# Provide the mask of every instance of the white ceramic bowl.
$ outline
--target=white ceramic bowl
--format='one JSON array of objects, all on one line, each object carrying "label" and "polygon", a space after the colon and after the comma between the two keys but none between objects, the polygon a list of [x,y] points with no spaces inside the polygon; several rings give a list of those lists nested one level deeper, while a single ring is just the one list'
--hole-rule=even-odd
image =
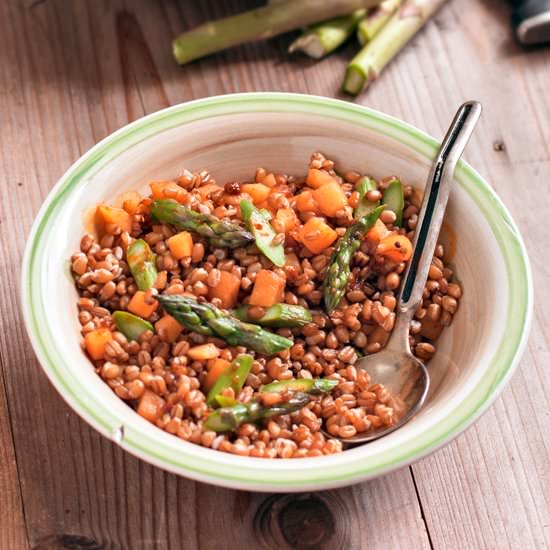
[{"label": "white ceramic bowl", "polygon": [[452,326],[444,332],[429,368],[435,382],[428,402],[416,418],[401,429],[378,441],[332,456],[295,460],[273,460],[234,456],[187,443],[151,425],[118,399],[93,371],[81,348],[75,303],[76,295],[69,269],[69,257],[78,246],[88,212],[99,202],[112,201],[124,191],[145,189],[148,179],[172,177],[184,167],[194,170],[208,168],[220,182],[250,178],[257,166],[303,175],[311,152],[320,150],[336,161],[338,167],[366,172],[376,177],[397,173],[407,183],[422,187],[437,144],[434,139],[401,121],[357,105],[315,96],[273,93],[258,93],[221,96],[182,104],[158,112],[130,124],[99,143],[74,164],[53,189],[37,217],[27,244],[22,273],[22,300],[27,329],[37,355],[48,377],[71,407],[92,426],[131,453],[162,468],[201,481],[241,489],[271,491],[317,490],[345,485],[372,478],[411,463],[448,442],[478,418],[500,392],[516,366],[528,333],[532,307],[532,286],[527,254],[517,229],[505,207],[483,179],[466,163],[460,162],[449,204],[444,239],[454,251],[453,261],[465,292]]}]

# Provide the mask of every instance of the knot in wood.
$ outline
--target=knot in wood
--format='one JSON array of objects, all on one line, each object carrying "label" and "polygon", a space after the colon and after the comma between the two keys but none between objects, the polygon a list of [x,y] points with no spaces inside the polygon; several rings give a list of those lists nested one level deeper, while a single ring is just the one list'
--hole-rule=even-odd
[{"label": "knot in wood", "polygon": [[325,498],[331,493],[320,495],[306,493],[297,495],[274,495],[265,500],[263,504],[257,510],[255,519],[256,533],[264,548],[276,548],[280,550],[289,548],[299,550],[303,549],[342,548],[346,531],[345,525],[338,525],[335,519],[337,517],[345,523],[346,515],[339,509],[341,503],[340,499]]}]

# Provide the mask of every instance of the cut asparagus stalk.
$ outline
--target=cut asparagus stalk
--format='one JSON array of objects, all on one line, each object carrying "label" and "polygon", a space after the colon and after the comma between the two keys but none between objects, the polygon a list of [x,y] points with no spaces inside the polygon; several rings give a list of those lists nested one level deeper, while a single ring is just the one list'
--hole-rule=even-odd
[{"label": "cut asparagus stalk", "polygon": [[153,325],[147,321],[137,316],[125,311],[115,311],[112,316],[118,330],[124,334],[129,340],[138,340],[140,335],[144,332],[148,330],[155,332]]},{"label": "cut asparagus stalk", "polygon": [[146,241],[142,239],[138,239],[130,244],[127,249],[127,262],[136,284],[140,290],[145,291],[153,287],[156,281],[158,274],[156,267],[156,257],[149,246]]},{"label": "cut asparagus stalk", "polygon": [[273,3],[232,16],[203,24],[178,36],[172,43],[174,57],[180,65],[236,45],[256,40],[266,39],[297,28],[305,27],[324,20],[348,14],[358,9],[370,7],[379,4],[380,0],[332,0],[328,2],[324,0],[285,0],[287,1]]},{"label": "cut asparagus stalk", "polygon": [[428,20],[443,4],[446,0],[406,0],[399,10],[395,13],[380,31],[353,59],[348,66],[343,83],[343,91],[353,95],[358,95],[373,80],[378,77],[387,64],[391,61],[425,24]]},{"label": "cut asparagus stalk", "polygon": [[236,399],[229,397],[228,397],[221,395],[217,395],[215,400],[218,406],[221,407],[231,407],[239,403]]},{"label": "cut asparagus stalk", "polygon": [[277,393],[286,391],[293,392],[300,392],[312,395],[317,395],[329,392],[337,386],[339,382],[336,380],[325,378],[318,378],[316,379],[296,379],[273,382],[262,387],[260,392],[273,392]]},{"label": "cut asparagus stalk", "polygon": [[393,211],[396,216],[396,220],[393,224],[397,227],[401,227],[403,214],[404,202],[404,194],[403,187],[400,181],[397,177],[394,177],[388,184],[383,194],[383,201],[386,206],[386,209]]},{"label": "cut asparagus stalk", "polygon": [[234,311],[234,316],[243,321],[254,323],[264,326],[276,328],[289,328],[302,327],[312,322],[312,317],[310,311],[300,306],[281,303],[274,305],[267,309],[262,317],[258,318],[251,318],[248,313],[251,306],[244,305]]},{"label": "cut asparagus stalk", "polygon": [[249,355],[240,355],[223,371],[214,384],[208,394],[206,401],[207,405],[212,406],[216,403],[217,398],[227,389],[233,389],[235,396],[241,390],[252,367],[253,363],[253,358]]},{"label": "cut asparagus stalk", "polygon": [[202,426],[207,430],[211,430],[217,432],[234,431],[238,426],[246,422],[257,422],[261,420],[292,413],[297,411],[304,407],[309,402],[310,398],[309,394],[297,392],[291,395],[288,400],[269,407],[264,406],[257,401],[252,401],[248,403],[239,403],[230,407],[223,407],[210,413]]},{"label": "cut asparagus stalk", "polygon": [[359,200],[356,208],[354,214],[355,219],[360,219],[374,210],[380,203],[380,201],[369,201],[366,195],[369,191],[377,189],[377,184],[373,179],[367,176],[363,176],[357,183],[357,190],[359,194]]},{"label": "cut asparagus stalk", "polygon": [[328,267],[326,273],[323,285],[325,308],[329,314],[337,308],[345,292],[346,288],[351,272],[351,261],[354,254],[360,246],[361,240],[368,230],[373,226],[386,205],[381,205],[349,227],[344,235],[338,243],[333,253]]},{"label": "cut asparagus stalk", "polygon": [[250,201],[243,199],[240,203],[241,216],[251,234],[254,235],[256,246],[264,255],[276,265],[280,267],[284,266],[285,262],[285,254],[283,245],[275,241],[277,234],[270,224],[271,214],[266,210],[258,210]]},{"label": "cut asparagus stalk", "polygon": [[357,32],[357,37],[360,44],[364,45],[374,38],[374,37],[388,21],[390,18],[396,11],[402,2],[402,0],[384,0],[379,6],[369,9],[365,17],[358,23]]},{"label": "cut asparagus stalk", "polygon": [[243,228],[236,224],[228,221],[224,219],[220,219],[212,215],[198,213],[170,199],[164,199],[162,200],[155,200],[151,205],[151,213],[156,220],[164,222],[174,226],[179,229],[182,229],[193,232],[205,238],[214,246],[222,248],[236,248],[244,246],[254,241],[254,236]]},{"label": "cut asparagus stalk", "polygon": [[288,49],[289,53],[300,51],[312,58],[319,59],[327,55],[335,50],[345,42],[354,32],[360,20],[366,15],[366,9],[361,9],[353,12],[351,14],[331,19],[317,24],[308,29],[298,38],[292,42]]},{"label": "cut asparagus stalk", "polygon": [[233,346],[244,346],[263,355],[273,355],[292,346],[293,341],[289,339],[262,329],[260,326],[243,322],[234,317],[232,317],[212,304],[205,302],[199,303],[196,299],[181,295],[161,295],[156,297],[163,308],[180,323],[187,328],[201,334],[217,336]]}]

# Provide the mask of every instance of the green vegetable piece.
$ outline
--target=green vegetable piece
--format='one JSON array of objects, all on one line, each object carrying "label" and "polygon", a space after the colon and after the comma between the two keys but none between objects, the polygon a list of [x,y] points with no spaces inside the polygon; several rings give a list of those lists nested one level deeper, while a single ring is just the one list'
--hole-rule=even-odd
[{"label": "green vegetable piece", "polygon": [[445,0],[423,0],[421,10],[419,2],[407,0],[400,9],[395,11],[376,34],[357,54],[350,62],[346,71],[342,90],[353,95],[358,94],[378,77],[391,60],[395,58],[403,48],[445,2]]},{"label": "green vegetable piece", "polygon": [[291,44],[288,49],[289,53],[300,51],[315,59],[319,59],[335,50],[347,40],[353,33],[359,21],[366,15],[366,9],[359,9],[347,15],[324,21],[305,30],[304,33]]},{"label": "green vegetable piece", "polygon": [[229,344],[233,346],[244,346],[257,352],[264,355],[274,355],[289,348],[293,345],[293,341],[280,335],[269,332],[254,324],[243,322],[231,317],[220,318],[209,321],[209,325],[215,333]]},{"label": "green vegetable piece", "polygon": [[383,201],[386,205],[386,208],[394,212],[396,216],[396,220],[393,224],[397,227],[401,227],[402,223],[404,203],[404,197],[403,186],[398,178],[394,177],[387,186],[383,194]]},{"label": "green vegetable piece", "polygon": [[358,204],[355,210],[354,216],[357,220],[372,212],[380,203],[380,201],[372,202],[367,199],[366,195],[369,191],[377,189],[376,181],[367,176],[363,176],[357,183],[357,190],[359,194],[359,199]]},{"label": "green vegetable piece", "polygon": [[259,210],[249,201],[245,199],[240,202],[241,215],[248,229],[254,236],[257,247],[266,257],[279,267],[283,267],[285,263],[285,259],[284,248],[282,244],[274,244],[273,241],[277,234],[270,224],[271,215],[263,211]]},{"label": "green vegetable piece", "polygon": [[145,291],[153,287],[156,281],[158,274],[156,267],[156,257],[147,243],[142,239],[138,239],[130,244],[127,249],[127,259],[129,267],[136,284],[140,290]]},{"label": "green vegetable piece", "polygon": [[337,308],[345,292],[351,271],[351,261],[354,254],[360,246],[361,240],[368,230],[373,226],[386,205],[381,205],[349,227],[344,235],[338,243],[331,257],[325,276],[323,285],[325,308],[329,314]]},{"label": "green vegetable piece", "polygon": [[224,219],[220,219],[212,215],[199,213],[171,199],[154,200],[151,206],[151,213],[155,219],[169,224],[179,229],[190,231],[206,239],[211,245],[221,248],[238,248],[254,242],[254,236],[239,225]]},{"label": "green vegetable piece", "polygon": [[317,395],[329,392],[337,386],[339,381],[326,378],[318,378],[316,379],[296,379],[273,382],[262,387],[260,392],[274,392],[276,393],[288,391],[293,392],[301,392],[313,395]]},{"label": "green vegetable piece", "polygon": [[357,36],[359,43],[363,46],[373,39],[376,34],[382,29],[401,4],[403,0],[385,0],[375,7],[369,9],[366,15],[362,21],[360,21],[357,30]]},{"label": "green vegetable piece", "polygon": [[215,316],[208,304],[198,303],[195,299],[183,296],[177,296],[161,295],[156,298],[164,309],[177,320],[180,324],[188,329],[203,335],[212,336],[214,334],[207,321]]},{"label": "green vegetable piece", "polygon": [[245,423],[250,414],[248,410],[252,407],[248,404],[239,403],[232,406],[220,408],[210,413],[203,425],[204,429],[217,432],[234,431],[240,424]]},{"label": "green vegetable piece", "polygon": [[116,311],[111,315],[116,325],[117,329],[125,335],[128,340],[138,340],[140,335],[147,330],[155,332],[153,325],[147,321],[137,316],[125,311]]},{"label": "green vegetable piece", "polygon": [[219,406],[220,407],[231,407],[239,403],[236,399],[229,397],[221,395],[217,395],[215,399],[215,400]]},{"label": "green vegetable piece", "polygon": [[267,222],[271,221],[272,217],[271,213],[267,209],[263,208],[261,209],[259,209],[260,214],[261,214]]},{"label": "green vegetable piece", "polygon": [[172,44],[173,55],[178,63],[183,64],[215,52],[221,51],[233,46],[254,40],[262,40],[286,32],[339,16],[343,16],[357,9],[375,5],[380,0],[340,0],[336,1],[304,0],[272,0],[264,5],[252,10],[246,11],[224,18],[206,22],[177,36]]},{"label": "green vegetable piece", "polygon": [[252,401],[245,404],[239,403],[230,407],[223,407],[215,410],[209,414],[207,419],[203,424],[204,429],[218,432],[233,431],[240,425],[246,422],[254,422],[298,411],[305,406],[309,402],[310,398],[309,394],[297,392],[291,395],[288,400],[267,408],[257,401]]},{"label": "green vegetable piece", "polygon": [[253,358],[249,355],[239,355],[218,378],[208,394],[206,401],[207,405],[212,406],[216,403],[216,399],[227,389],[233,389],[235,395],[241,390],[252,367],[253,363]]},{"label": "green vegetable piece", "polygon": [[231,345],[236,346],[244,346],[264,355],[273,355],[292,346],[294,341],[265,330],[257,325],[243,322],[229,315],[212,304],[207,302],[199,302],[195,299],[187,296],[177,295],[161,295],[156,298],[167,313],[172,315],[177,321],[190,330],[206,335],[214,335],[221,338]]},{"label": "green vegetable piece", "polygon": [[233,312],[234,316],[242,321],[255,323],[264,326],[275,328],[289,328],[302,327],[312,322],[312,317],[309,310],[301,306],[279,303],[268,308],[263,316],[257,319],[253,319],[249,317],[248,312],[251,306],[244,305]]}]

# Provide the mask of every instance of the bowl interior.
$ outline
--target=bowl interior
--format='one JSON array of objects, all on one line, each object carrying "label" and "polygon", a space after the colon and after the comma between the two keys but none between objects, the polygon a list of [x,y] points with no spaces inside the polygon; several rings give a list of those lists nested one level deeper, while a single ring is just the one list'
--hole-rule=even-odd
[{"label": "bowl interior", "polygon": [[[260,126],[257,113],[230,115],[174,128],[128,150],[95,174],[82,189],[77,212],[66,213],[75,231],[66,237],[66,248],[58,260],[63,263],[78,246],[79,237],[85,229],[90,229],[90,214],[99,202],[117,202],[124,192],[132,190],[148,191],[147,181],[173,177],[185,168],[196,171],[207,168],[221,185],[228,181],[253,179],[255,168],[261,166],[275,171],[298,175],[305,174],[310,153],[320,150],[336,162],[336,167],[342,171],[353,169],[379,178],[396,174],[407,184],[423,189],[430,164],[427,159],[400,144],[372,132],[329,124],[325,118],[294,114],[291,121],[279,113],[262,114]],[[438,343],[438,352],[429,365],[433,383],[427,406],[418,417],[426,415],[460,389],[462,381],[470,378],[483,351],[483,343],[491,339],[498,330],[498,321],[504,319],[503,302],[495,299],[503,266],[478,259],[486,257],[491,249],[490,243],[478,235],[491,233],[482,216],[474,214],[476,208],[463,189],[455,185],[450,198],[442,239],[448,251],[448,259],[455,267],[456,275],[464,286],[465,293],[451,327],[444,331]],[[68,278],[63,289],[66,311],[74,311],[75,290]],[[75,317],[67,320],[72,334],[79,329]],[[497,264],[501,260],[497,254],[490,259]]]},{"label": "bowl interior", "polygon": [[[291,471],[288,461],[267,461],[229,456],[185,443],[154,428],[123,404],[95,374],[80,348],[80,337],[75,305],[76,294],[69,269],[69,256],[77,249],[81,234],[89,228],[89,214],[99,202],[115,202],[127,190],[146,190],[148,180],[170,178],[187,168],[193,171],[207,168],[219,183],[252,178],[257,166],[298,175],[305,173],[310,153],[319,150],[335,161],[338,170],[354,169],[378,178],[396,173],[405,183],[423,189],[434,147],[411,146],[404,137],[397,138],[373,124],[364,124],[312,112],[274,112],[267,109],[258,112],[214,112],[208,117],[162,127],[111,144],[104,154],[91,155],[85,168],[76,166],[57,194],[62,200],[52,211],[45,230],[34,235],[34,244],[40,247],[34,265],[40,268],[40,276],[33,281],[37,295],[48,296],[47,320],[52,334],[47,337],[31,329],[36,340],[52,338],[46,346],[59,371],[55,376],[46,368],[52,380],[68,401],[83,415],[82,404],[76,403],[74,386],[78,384],[86,394],[79,396],[89,406],[85,417],[104,433],[115,431],[119,425],[139,437],[155,441],[198,461],[237,466],[245,464],[260,472],[267,467],[274,471],[284,468]],[[510,305],[506,262],[489,219],[463,181],[456,181],[450,198],[442,239],[465,293],[452,325],[446,329],[437,344],[437,352],[429,367],[433,382],[427,405],[411,423],[383,439],[344,453],[347,457],[331,457],[293,461],[292,471],[297,474],[322,465],[351,463],[358,459],[380,465],[375,474],[399,465],[392,454],[448,419],[453,408],[460,408],[487,373],[487,366],[494,360],[495,348],[505,332]],[[251,488],[260,487],[251,473],[249,482],[220,480],[210,465],[195,473],[190,467],[167,463],[143,442],[142,448],[129,450],[156,464],[193,477],[227,485]],[[309,486],[319,488],[344,484],[336,479],[322,481],[319,470]],[[290,477],[278,487],[287,490],[292,488]],[[355,479],[374,474],[358,470]],[[494,375],[493,389],[503,374]],[[49,359],[37,349],[43,364]]]}]

